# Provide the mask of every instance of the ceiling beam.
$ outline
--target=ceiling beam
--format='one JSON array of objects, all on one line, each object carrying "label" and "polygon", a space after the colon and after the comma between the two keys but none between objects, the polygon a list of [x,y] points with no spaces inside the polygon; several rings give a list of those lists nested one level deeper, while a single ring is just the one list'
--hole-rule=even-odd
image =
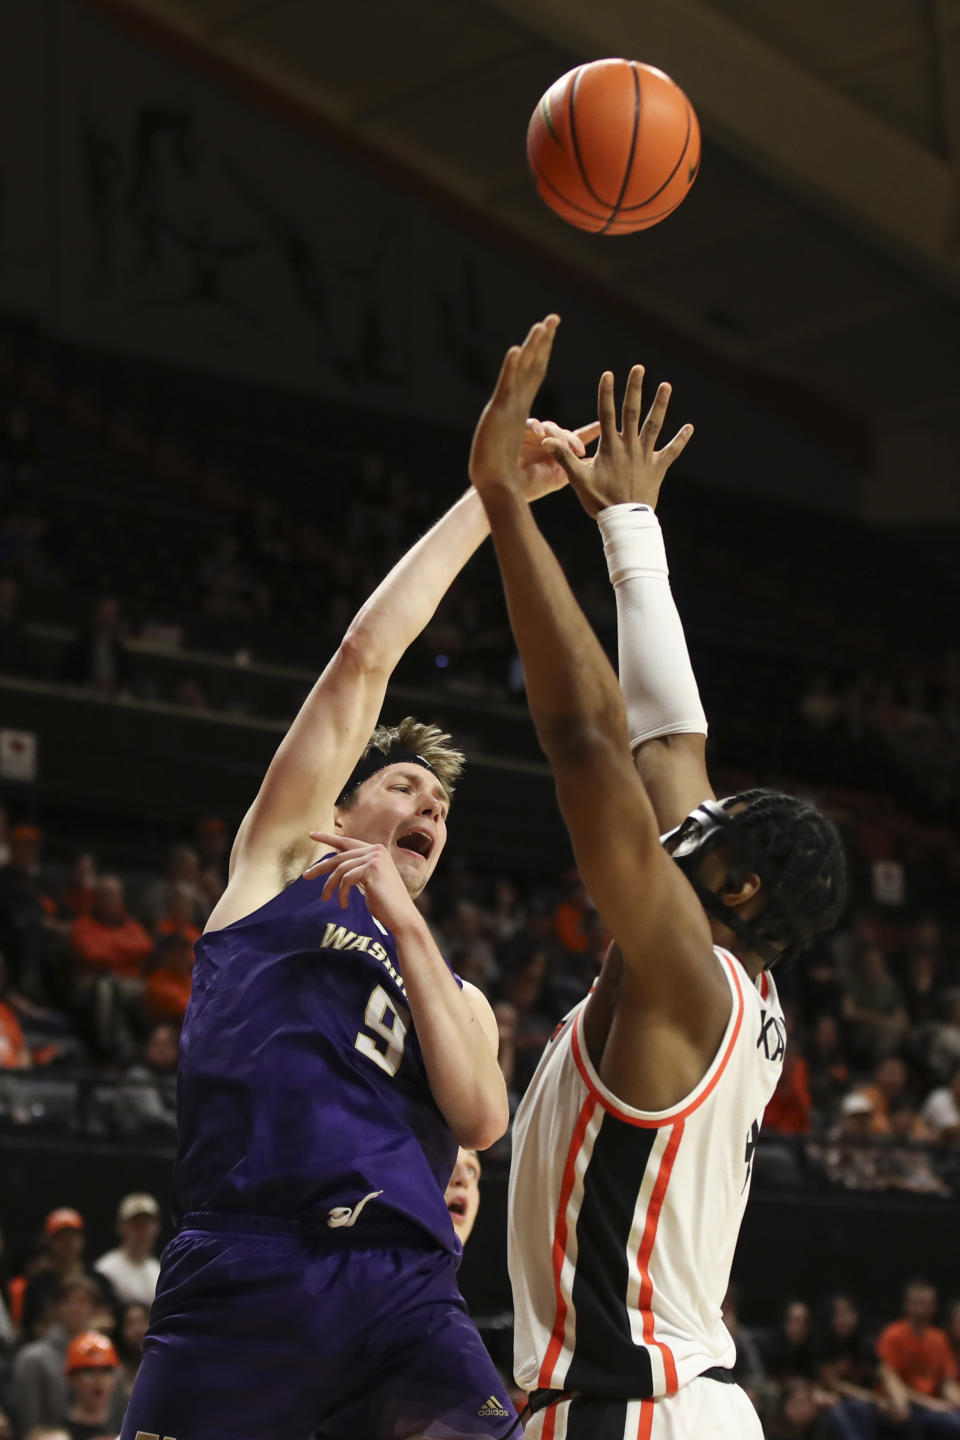
[{"label": "ceiling beam", "polygon": [[941,117],[950,160],[955,173],[960,173],[960,12],[954,0],[932,0],[932,14],[936,37]]},{"label": "ceiling beam", "polygon": [[588,6],[581,0],[489,0],[505,12],[586,58],[618,54],[652,63],[670,73],[687,92],[709,130],[725,145],[807,200],[852,225],[895,254],[908,259],[956,295],[960,295],[960,258],[953,243],[957,174],[950,165],[700,0],[592,0]]}]

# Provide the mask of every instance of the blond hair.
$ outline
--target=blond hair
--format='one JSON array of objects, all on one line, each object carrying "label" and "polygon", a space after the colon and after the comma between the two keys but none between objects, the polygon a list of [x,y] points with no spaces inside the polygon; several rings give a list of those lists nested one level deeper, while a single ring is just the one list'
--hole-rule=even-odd
[{"label": "blond hair", "polygon": [[[394,746],[414,752],[424,759],[436,775],[448,797],[452,801],[455,785],[463,770],[466,758],[464,753],[448,744],[452,737],[438,726],[421,722],[408,715],[395,726],[377,725],[360,758],[364,759],[375,749],[387,755]],[[347,809],[357,793],[356,789],[349,794],[342,796],[338,803]]]}]

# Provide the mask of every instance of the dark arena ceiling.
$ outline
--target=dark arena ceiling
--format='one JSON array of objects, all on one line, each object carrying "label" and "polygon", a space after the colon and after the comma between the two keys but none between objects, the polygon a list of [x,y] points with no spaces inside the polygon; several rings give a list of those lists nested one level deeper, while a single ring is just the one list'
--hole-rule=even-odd
[{"label": "dark arena ceiling", "polygon": [[[875,438],[889,501],[900,468],[911,463],[929,477],[900,502],[903,518],[956,524],[960,512],[960,0],[808,0],[801,6],[757,0],[410,0],[88,0],[94,9],[146,18],[392,160],[465,206],[554,256],[724,359],[818,390],[867,424]],[[538,97],[556,77],[582,60],[618,54],[657,65],[678,80],[698,110],[705,139],[703,168],[689,197],[668,222],[637,236],[600,239],[570,229],[541,204],[527,173],[524,146],[527,119]]]}]

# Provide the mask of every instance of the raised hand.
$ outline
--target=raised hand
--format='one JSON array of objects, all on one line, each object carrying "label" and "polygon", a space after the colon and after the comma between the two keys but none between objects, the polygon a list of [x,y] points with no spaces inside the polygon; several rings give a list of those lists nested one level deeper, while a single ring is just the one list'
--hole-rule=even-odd
[{"label": "raised hand", "polygon": [[304,873],[306,879],[313,879],[326,874],[321,897],[328,901],[336,891],[341,908],[346,908],[351,889],[359,884],[372,911],[382,923],[392,929],[413,912],[418,913],[388,850],[384,845],[360,841],[336,832],[310,832],[312,838],[335,852],[310,865]]},{"label": "raised hand", "polygon": [[693,425],[684,425],[668,444],[658,451],[655,447],[664,421],[671,392],[669,384],[661,384],[643,424],[638,428],[641,409],[644,367],[639,365],[631,368],[624,395],[620,430],[617,429],[613,374],[607,371],[601,376],[598,398],[600,441],[596,454],[590,459],[582,458],[564,437],[548,435],[540,442],[562,467],[588,514],[595,516],[600,510],[617,503],[634,502],[656,507],[662,482],[671,465],[683,451],[693,433]]},{"label": "raised hand", "polygon": [[571,431],[563,428],[551,421],[541,421],[532,417],[527,420],[518,461],[523,489],[527,499],[532,501],[567,485],[566,471],[556,458],[543,447],[542,440],[549,437],[564,440],[574,455],[580,458],[585,457],[587,444],[596,439],[600,431],[599,421],[595,421]]},{"label": "raised hand", "polygon": [[[535,397],[545,377],[559,316],[551,315],[532,327],[522,345],[511,347],[505,356],[494,392],[483,411],[477,425],[471,450],[469,469],[471,481],[479,492],[500,488],[515,489],[526,496],[528,492],[521,463],[528,417]],[[538,473],[540,479],[553,477],[552,466],[550,471]],[[537,468],[542,463],[538,459],[531,478],[536,485]],[[576,458],[572,447],[568,453]]]}]

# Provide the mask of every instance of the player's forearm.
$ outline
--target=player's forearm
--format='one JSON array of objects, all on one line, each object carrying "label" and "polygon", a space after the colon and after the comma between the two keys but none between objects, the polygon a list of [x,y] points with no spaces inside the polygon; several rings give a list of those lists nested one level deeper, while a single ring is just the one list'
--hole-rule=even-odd
[{"label": "player's forearm", "polygon": [[662,533],[655,512],[647,505],[622,503],[609,506],[597,515],[617,610],[620,685],[624,695],[632,746],[661,737],[682,734],[707,735],[707,724],[689,657],[683,627],[671,592],[666,553]]},{"label": "player's forearm", "polygon": [[407,926],[393,927],[406,992],[432,1095],[461,1146],[481,1150],[488,1148],[505,1133],[509,1123],[509,1107],[505,1084],[494,1050],[471,1005],[445,963],[420,915],[416,915]]},{"label": "player's forearm", "polygon": [[478,494],[470,490],[401,558],[361,608],[347,631],[346,643],[360,652],[367,667],[391,672],[405,652],[429,622],[448,588],[490,531]]},{"label": "player's forearm", "polygon": [[513,489],[486,490],[484,497],[505,591],[511,624],[523,666],[528,702],[542,748],[551,758],[594,737],[627,745],[627,735],[621,695],[613,670],[571,590],[564,573],[522,498]]}]

